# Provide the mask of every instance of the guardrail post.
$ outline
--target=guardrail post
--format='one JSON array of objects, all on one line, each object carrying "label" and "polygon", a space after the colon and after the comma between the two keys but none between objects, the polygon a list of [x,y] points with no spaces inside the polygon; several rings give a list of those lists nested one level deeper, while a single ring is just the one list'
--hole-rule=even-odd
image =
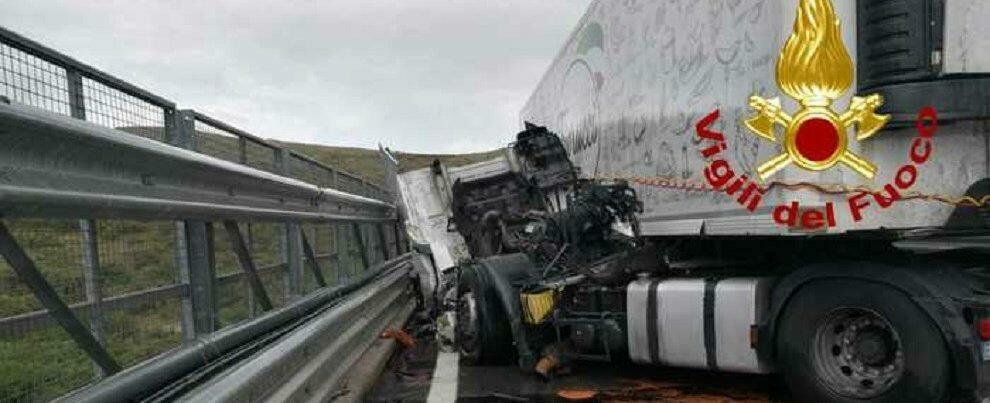
[{"label": "guardrail post", "polygon": [[301,226],[295,222],[289,222],[285,224],[286,228],[286,236],[287,242],[286,246],[287,258],[287,271],[286,275],[287,281],[287,288],[286,292],[287,300],[294,300],[302,295],[303,257],[303,252],[301,236]]},{"label": "guardrail post", "polygon": [[[90,330],[95,340],[105,347],[106,343],[104,332],[104,320],[99,272],[99,261],[95,227],[96,223],[92,220],[84,219],[79,221],[81,241],[82,265],[84,288],[89,309]],[[66,84],[68,92],[70,114],[74,119],[86,120],[86,116],[83,83],[81,74],[76,69],[66,68]],[[94,362],[93,365],[95,374],[98,379],[108,375],[102,366]]]},{"label": "guardrail post", "polygon": [[[343,250],[340,246],[342,238],[340,235],[340,226],[332,222],[328,224],[330,227],[330,238],[331,246],[330,251],[331,255],[330,262],[330,266],[333,273],[334,284],[340,284],[342,279],[343,265],[343,260],[342,256]],[[339,190],[339,171],[335,169],[330,172],[329,185],[331,189]]]},{"label": "guardrail post", "polygon": [[377,235],[379,240],[379,244],[381,248],[383,261],[389,260],[392,256],[389,251],[389,247],[386,236],[385,232],[385,228],[386,223],[380,223],[375,226]]},{"label": "guardrail post", "polygon": [[397,220],[393,225],[395,236],[395,243],[396,255],[400,255],[406,252],[405,245],[402,234],[402,228],[401,221]]},{"label": "guardrail post", "polygon": [[213,232],[212,224],[200,221],[177,221],[177,259],[180,271],[180,281],[187,287],[187,292],[183,294],[182,305],[182,327],[184,341],[193,341],[199,336],[213,332],[218,328],[218,310],[216,302],[216,279],[214,257]]},{"label": "guardrail post", "polygon": [[362,272],[366,271],[370,266],[370,259],[369,252],[364,239],[363,233],[361,229],[360,223],[354,222],[352,225],[352,230],[355,241],[360,254],[362,266]]},{"label": "guardrail post", "polygon": [[[187,290],[183,295],[181,317],[183,339],[187,342],[195,340],[198,336],[214,332],[218,327],[218,313],[212,225],[204,221],[188,220],[176,222],[176,257],[180,280]],[[173,115],[172,122],[169,126],[168,139],[172,145],[188,149],[195,149],[195,113],[190,110],[178,110]]]},{"label": "guardrail post", "polygon": [[[281,256],[286,268],[283,274],[284,293],[286,300],[291,300],[301,296],[302,272],[302,254],[301,241],[299,237],[299,227],[298,223],[287,221],[282,224],[283,228],[279,246]],[[291,177],[291,155],[287,149],[279,147],[275,152],[275,168],[278,173],[287,177]]]},{"label": "guardrail post", "polygon": [[168,137],[171,145],[191,150],[195,150],[195,113],[191,110],[178,110],[173,115],[170,133]]},{"label": "guardrail post", "polygon": [[247,166],[247,141],[243,136],[238,136],[238,141],[239,163],[243,165]]},{"label": "guardrail post", "polygon": [[[260,313],[258,300],[252,287],[248,287],[247,294],[249,309],[249,316],[254,317]],[[254,253],[254,241],[253,228],[251,223],[246,223],[244,226],[246,231],[245,236],[245,241],[249,252]]]},{"label": "guardrail post", "polygon": [[[92,220],[80,220],[81,249],[83,262],[82,267],[85,293],[89,309],[90,330],[97,342],[106,347],[106,342],[104,334],[104,316],[102,303],[103,299],[101,290],[99,254],[97,242],[96,223]],[[97,378],[105,377],[108,373],[99,365],[94,362],[94,370]]]},{"label": "guardrail post", "polygon": [[73,118],[82,120],[86,119],[85,111],[84,94],[82,79],[81,75],[77,70],[70,68],[66,69],[67,88],[69,100],[70,113]]}]

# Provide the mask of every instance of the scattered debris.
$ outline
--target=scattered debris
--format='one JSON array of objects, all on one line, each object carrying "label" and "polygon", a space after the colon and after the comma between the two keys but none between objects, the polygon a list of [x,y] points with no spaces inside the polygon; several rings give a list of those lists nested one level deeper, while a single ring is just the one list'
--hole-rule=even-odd
[{"label": "scattered debris", "polygon": [[405,348],[408,349],[412,348],[416,346],[416,342],[408,333],[401,329],[394,329],[390,328],[381,333],[380,337],[384,339],[394,339]]},{"label": "scattered debris", "polygon": [[557,396],[563,399],[573,401],[578,401],[589,400],[594,398],[598,396],[598,392],[594,390],[561,390],[557,392]]}]

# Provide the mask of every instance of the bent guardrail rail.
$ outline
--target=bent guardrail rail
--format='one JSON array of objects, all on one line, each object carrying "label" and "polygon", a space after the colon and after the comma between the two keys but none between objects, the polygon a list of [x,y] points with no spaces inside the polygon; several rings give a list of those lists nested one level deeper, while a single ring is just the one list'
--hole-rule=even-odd
[{"label": "bent guardrail rail", "polygon": [[[118,401],[191,399],[196,401],[229,399],[237,402],[239,396],[253,401],[288,385],[287,378],[296,378],[305,373],[299,369],[316,363],[331,364],[340,372],[350,367],[347,360],[319,360],[328,355],[338,358],[363,352],[361,346],[373,341],[389,319],[405,321],[415,304],[409,288],[410,261],[411,253],[407,253],[395,259],[382,263],[353,283],[329,288],[313,294],[290,305],[203,338],[190,345],[163,355],[106,379],[91,387],[63,397],[58,400],[69,402],[114,402]],[[251,350],[253,356],[232,360],[230,355],[249,343],[279,330],[302,318],[306,323],[297,324],[285,334],[276,334],[282,338]],[[313,392],[336,384],[333,377],[320,377],[319,386],[305,385]],[[194,371],[215,365],[221,368],[209,368],[218,374],[207,374],[197,377]],[[262,346],[268,349],[255,354]],[[344,352],[339,346],[348,346]]]}]

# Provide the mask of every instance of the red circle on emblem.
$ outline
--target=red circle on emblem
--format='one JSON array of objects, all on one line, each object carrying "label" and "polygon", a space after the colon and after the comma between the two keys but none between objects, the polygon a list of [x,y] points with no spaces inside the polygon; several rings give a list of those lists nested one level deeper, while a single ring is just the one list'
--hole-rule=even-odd
[{"label": "red circle on emblem", "polygon": [[839,145],[839,132],[835,126],[831,121],[821,118],[811,118],[801,123],[795,135],[795,144],[798,152],[807,160],[817,162],[825,161],[834,155]]}]

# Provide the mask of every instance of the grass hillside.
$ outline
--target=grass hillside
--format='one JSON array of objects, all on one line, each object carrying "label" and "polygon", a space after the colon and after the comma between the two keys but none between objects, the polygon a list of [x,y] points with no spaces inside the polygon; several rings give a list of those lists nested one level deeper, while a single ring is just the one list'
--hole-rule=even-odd
[{"label": "grass hillside", "polygon": [[[327,164],[361,176],[375,183],[382,183],[384,174],[378,151],[369,149],[345,147],[337,147],[313,144],[272,141],[292,150],[309,156],[319,161]],[[399,162],[400,170],[404,172],[429,166],[434,160],[439,159],[448,167],[459,166],[488,160],[496,157],[502,151],[496,150],[487,152],[463,154],[420,154],[400,152],[394,152]]]},{"label": "grass hillside", "polygon": [[[343,147],[314,144],[289,142],[270,139],[265,140],[313,158],[322,163],[358,175],[375,183],[382,184],[384,174],[378,150],[350,147]],[[394,155],[398,158],[401,172],[419,169],[429,166],[434,160],[439,159],[449,167],[459,166],[488,160],[496,157],[502,150],[495,150],[485,152],[458,154],[421,154],[392,151]],[[222,136],[212,131],[202,130],[198,126],[195,132],[197,146],[196,151],[232,162],[239,162],[238,141],[230,135]],[[117,128],[120,130],[143,137],[163,141],[165,128],[135,126]],[[262,153],[248,156],[250,161],[265,161],[261,169],[272,170],[269,162],[272,158],[271,154]],[[248,165],[259,168],[256,164],[249,163]]]}]

